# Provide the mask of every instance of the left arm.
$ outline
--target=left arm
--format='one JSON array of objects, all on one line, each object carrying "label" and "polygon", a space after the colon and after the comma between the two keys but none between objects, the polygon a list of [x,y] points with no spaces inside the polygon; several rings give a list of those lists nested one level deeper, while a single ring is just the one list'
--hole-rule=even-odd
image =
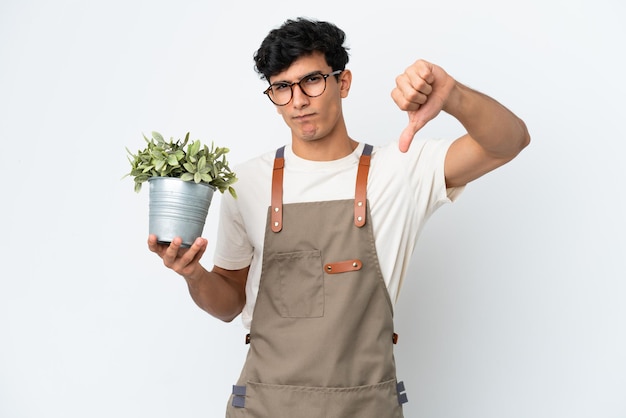
[{"label": "left arm", "polygon": [[416,132],[436,116],[442,110],[454,117],[463,125],[468,132],[456,140],[449,148],[445,162],[445,175],[447,187],[463,186],[513,159],[530,142],[530,136],[523,121],[495,100],[463,85],[455,80],[439,67],[420,59],[395,80],[397,85],[391,94],[397,105],[409,114],[409,124],[401,134],[400,143],[400,150],[406,153]]}]

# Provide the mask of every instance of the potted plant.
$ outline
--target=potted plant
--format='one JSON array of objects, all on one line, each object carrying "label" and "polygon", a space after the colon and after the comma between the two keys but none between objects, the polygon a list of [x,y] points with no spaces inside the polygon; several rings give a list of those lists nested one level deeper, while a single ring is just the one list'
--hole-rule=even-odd
[{"label": "potted plant", "polygon": [[156,235],[159,242],[168,243],[176,236],[181,236],[184,246],[190,246],[197,237],[201,236],[214,191],[217,190],[221,193],[228,191],[233,197],[237,197],[235,190],[231,185],[237,181],[236,174],[230,169],[226,158],[229,148],[203,145],[199,139],[189,143],[189,133],[182,139],[166,141],[160,133],[152,132],[152,138],[143,137],[147,146],[133,154],[127,147],[131,171],[123,177],[134,177],[134,191],[139,192],[146,180],[150,185],[149,200],[149,233]]}]

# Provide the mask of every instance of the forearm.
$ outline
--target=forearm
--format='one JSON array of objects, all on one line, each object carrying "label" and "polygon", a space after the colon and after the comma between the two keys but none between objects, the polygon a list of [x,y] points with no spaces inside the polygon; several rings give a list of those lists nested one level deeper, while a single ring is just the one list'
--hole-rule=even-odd
[{"label": "forearm", "polygon": [[245,279],[247,276],[247,269],[241,271],[229,272],[214,267],[213,271],[204,270],[193,277],[185,277],[189,290],[191,296],[195,303],[202,309],[213,316],[223,321],[228,322],[232,321],[242,310],[245,303]]},{"label": "forearm", "polygon": [[497,101],[485,95],[456,82],[455,86],[444,106],[443,110],[458,120],[464,127],[472,139],[494,158],[511,159],[517,155],[531,140],[524,122]]}]

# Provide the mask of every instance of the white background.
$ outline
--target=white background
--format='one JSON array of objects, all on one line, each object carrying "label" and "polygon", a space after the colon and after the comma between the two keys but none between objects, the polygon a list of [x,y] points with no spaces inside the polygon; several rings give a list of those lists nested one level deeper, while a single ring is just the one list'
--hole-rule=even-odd
[{"label": "white background", "polygon": [[[233,165],[289,141],[289,132],[262,92],[264,84],[253,71],[252,55],[267,32],[287,19],[302,15],[335,22],[347,32],[354,82],[344,107],[351,137],[376,144],[396,139],[407,121],[389,97],[395,77],[418,57],[433,61],[461,81],[498,99],[526,121],[534,141],[514,162],[470,185],[460,200],[435,214],[424,231],[396,308],[398,373],[408,390],[407,417],[546,418],[626,418],[626,313],[624,125],[626,89],[624,79],[625,5],[619,0],[436,1],[430,2],[388,0],[372,6],[362,2],[224,1],[85,1],[3,0],[0,8],[0,159],[3,173],[0,226],[0,418],[72,417],[220,417],[245,357],[244,330],[238,319],[226,325],[201,312],[190,299],[184,282],[147,250],[147,191],[135,195],[131,179],[120,179],[129,169],[125,148],[142,148],[141,134],[156,130],[167,136],[182,137],[189,130],[192,137],[230,147]],[[444,114],[417,135],[455,138],[462,133],[458,123]],[[213,242],[221,196],[214,198],[204,235]],[[212,266],[212,242],[203,263]]]}]

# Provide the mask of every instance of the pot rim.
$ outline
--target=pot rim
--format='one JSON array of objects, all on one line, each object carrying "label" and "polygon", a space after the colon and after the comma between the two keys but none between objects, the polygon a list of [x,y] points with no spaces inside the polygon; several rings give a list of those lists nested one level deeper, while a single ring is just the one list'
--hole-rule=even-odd
[{"label": "pot rim", "polygon": [[182,179],[178,177],[158,176],[155,176],[148,178],[148,182],[155,180],[173,180],[191,184],[207,186],[217,191],[217,187],[206,182],[202,181],[200,183],[196,183],[196,182],[191,180],[187,181],[188,180],[182,180]]}]

